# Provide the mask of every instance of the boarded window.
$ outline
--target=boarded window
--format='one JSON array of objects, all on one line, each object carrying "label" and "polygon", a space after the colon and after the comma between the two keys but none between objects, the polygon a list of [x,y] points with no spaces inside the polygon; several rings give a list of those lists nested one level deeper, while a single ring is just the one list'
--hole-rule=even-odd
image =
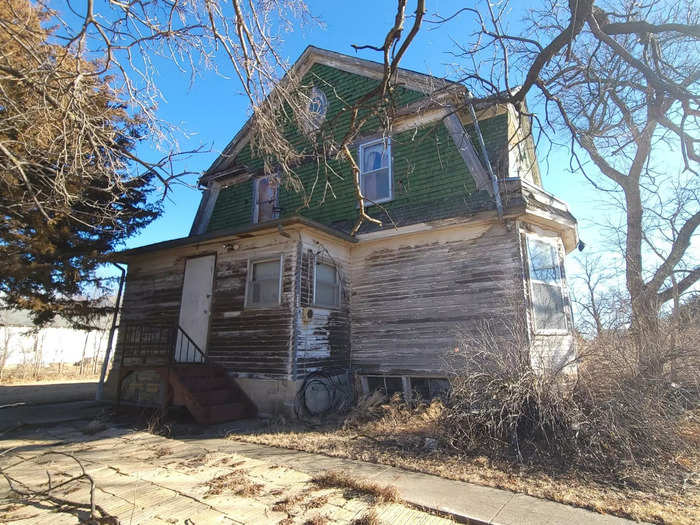
[{"label": "boarded window", "polygon": [[278,189],[279,185],[276,177],[272,176],[267,176],[256,179],[254,185],[254,198],[255,206],[253,216],[253,223],[262,223],[279,217],[278,198]]},{"label": "boarded window", "polygon": [[336,267],[328,264],[317,262],[315,272],[314,297],[314,304],[327,307],[338,307],[340,303],[340,290],[338,273]]},{"label": "boarded window", "polygon": [[555,244],[534,238],[528,237],[529,266],[532,302],[534,312],[535,328],[539,330],[566,330],[567,326],[566,319],[564,299],[562,286],[561,263],[558,250]]},{"label": "boarded window", "polygon": [[392,199],[392,184],[390,143],[388,139],[382,139],[370,142],[361,145],[359,149],[360,159],[360,184],[366,205],[388,201]]},{"label": "boarded window", "polygon": [[251,266],[249,281],[247,303],[250,306],[266,306],[279,304],[280,300],[280,275],[281,259],[277,259],[254,262]]}]

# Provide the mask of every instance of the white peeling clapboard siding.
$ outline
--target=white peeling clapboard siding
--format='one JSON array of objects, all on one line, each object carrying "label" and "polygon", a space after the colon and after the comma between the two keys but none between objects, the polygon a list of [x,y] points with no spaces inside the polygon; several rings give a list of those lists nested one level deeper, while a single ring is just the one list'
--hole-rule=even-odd
[{"label": "white peeling clapboard siding", "polygon": [[[328,241],[320,242],[302,245],[302,255],[299,268],[299,293],[296,324],[296,378],[304,378],[308,373],[323,369],[349,368],[350,342],[349,288],[347,250],[332,246]],[[314,263],[317,259],[325,263],[332,264],[338,268],[340,278],[342,282],[340,298],[340,307],[333,309],[316,307],[313,303],[314,291]],[[303,313],[306,308],[311,308],[313,313],[310,319],[304,320]],[[331,256],[328,250],[332,250],[335,255]]]},{"label": "white peeling clapboard siding", "polygon": [[439,231],[416,235],[409,245],[387,247],[378,242],[375,249],[366,251],[363,257],[358,257],[352,272],[353,289],[352,302],[352,366],[361,372],[399,373],[404,372],[437,373],[444,372],[445,358],[456,347],[459,331],[473,331],[485,322],[502,316],[513,319],[522,308],[522,270],[516,231],[509,231],[500,224],[489,227],[483,226],[478,234],[466,227],[462,239],[453,232],[442,240]]}]

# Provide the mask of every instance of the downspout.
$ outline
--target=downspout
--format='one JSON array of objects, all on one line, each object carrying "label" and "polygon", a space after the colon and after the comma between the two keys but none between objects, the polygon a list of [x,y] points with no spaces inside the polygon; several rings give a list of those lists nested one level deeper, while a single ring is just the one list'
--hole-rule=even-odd
[{"label": "downspout", "polygon": [[501,221],[503,220],[503,207],[500,194],[498,180],[493,171],[480,127],[472,101],[471,93],[467,90],[466,98],[468,107],[473,121],[483,157],[486,165],[487,170],[491,179],[492,185],[498,216]]},{"label": "downspout", "polygon": [[107,345],[105,356],[102,366],[99,382],[97,387],[96,400],[103,401],[104,383],[106,375],[112,347],[114,336],[117,326],[117,321],[119,313],[122,295],[126,274],[126,269],[115,263],[111,263],[120,270],[121,274],[115,306],[110,330]]}]

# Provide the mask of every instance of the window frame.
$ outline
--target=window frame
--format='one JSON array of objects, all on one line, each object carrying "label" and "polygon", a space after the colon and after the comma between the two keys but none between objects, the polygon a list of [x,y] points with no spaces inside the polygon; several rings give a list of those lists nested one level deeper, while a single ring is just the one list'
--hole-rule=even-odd
[{"label": "window frame", "polygon": [[[252,224],[261,224],[279,219],[279,183],[277,184],[275,194],[275,200],[273,206],[273,217],[260,223],[260,212],[258,199],[259,195],[259,190],[258,186],[261,181],[265,179],[272,180],[277,178],[277,174],[272,174],[253,178],[253,201]],[[277,208],[278,212],[275,212],[275,208]]]},{"label": "window frame", "polygon": [[[359,165],[359,179],[360,187],[363,191],[364,203],[365,207],[392,201],[394,199],[393,192],[393,160],[391,150],[391,137],[381,137],[379,138],[370,140],[363,142],[358,146]],[[372,174],[383,170],[388,169],[389,187],[389,196],[385,198],[377,200],[368,200],[364,194],[363,177],[367,174]],[[363,165],[364,153],[364,149],[377,144],[385,144],[388,158],[387,163],[387,167],[376,170],[372,170],[365,172]]]},{"label": "window frame", "polygon": [[[563,258],[561,253],[560,242],[559,238],[544,237],[539,235],[530,234],[526,234],[525,241],[527,258],[528,284],[530,299],[532,327],[535,334],[550,335],[566,335],[570,334],[571,324],[566,303],[568,296],[565,289],[563,265]],[[565,328],[540,328],[537,323],[534,300],[535,296],[533,284],[543,284],[549,286],[558,286],[562,300],[562,313],[564,317]],[[545,244],[553,248],[555,251],[557,259],[557,280],[556,284],[538,279],[534,278],[532,270],[532,256],[530,244],[531,240]]]},{"label": "window frame", "polygon": [[[281,305],[284,261],[284,257],[281,253],[279,256],[262,257],[248,260],[247,269],[245,290],[244,303],[244,309],[273,308]],[[254,265],[267,262],[276,262],[279,264],[278,269],[279,273],[278,286],[277,302],[267,303],[257,303],[251,302],[251,297],[254,272]]]},{"label": "window frame", "polygon": [[[319,259],[315,255],[313,263],[314,270],[313,273],[313,296],[312,301],[313,307],[334,310],[340,309],[342,301],[341,295],[342,293],[342,282],[338,266],[336,264]],[[326,305],[318,303],[317,298],[317,268],[319,264],[322,264],[333,267],[336,273],[337,298],[338,300],[336,305]]]},{"label": "window frame", "polygon": [[[323,123],[325,121],[329,105],[327,96],[323,90],[314,85],[311,90],[307,104],[307,110],[309,114],[310,120],[306,127],[308,132],[318,131]],[[315,98],[318,97],[322,102],[322,112],[317,112],[312,110],[311,107]]]}]

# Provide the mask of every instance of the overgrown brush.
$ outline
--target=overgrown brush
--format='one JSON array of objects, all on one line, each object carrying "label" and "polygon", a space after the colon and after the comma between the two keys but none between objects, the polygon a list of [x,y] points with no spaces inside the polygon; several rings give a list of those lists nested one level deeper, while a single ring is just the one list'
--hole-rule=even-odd
[{"label": "overgrown brush", "polygon": [[677,458],[692,453],[683,425],[688,412],[697,406],[697,390],[685,383],[673,382],[670,374],[675,368],[666,365],[655,377],[641,373],[632,354],[632,344],[628,335],[588,345],[582,349],[576,363],[563,363],[559,368],[535,370],[530,363],[529,346],[516,338],[497,341],[486,328],[483,334],[465,340],[452,362],[454,374],[451,379],[452,391],[442,417],[443,441],[462,452],[487,454],[492,457],[506,458],[529,464],[544,462],[591,470],[613,476],[620,480],[649,481],[670,466],[678,467]]}]

